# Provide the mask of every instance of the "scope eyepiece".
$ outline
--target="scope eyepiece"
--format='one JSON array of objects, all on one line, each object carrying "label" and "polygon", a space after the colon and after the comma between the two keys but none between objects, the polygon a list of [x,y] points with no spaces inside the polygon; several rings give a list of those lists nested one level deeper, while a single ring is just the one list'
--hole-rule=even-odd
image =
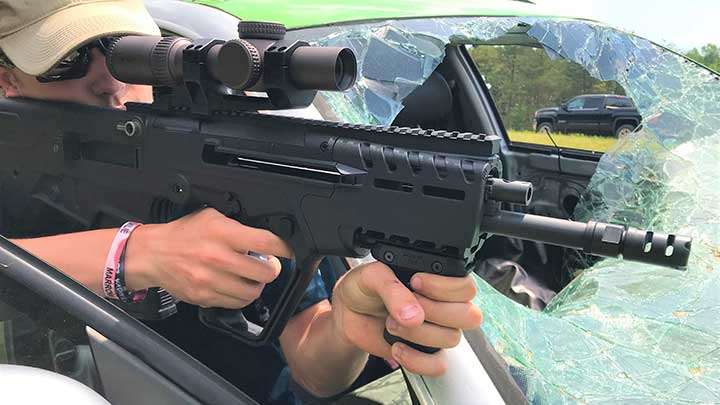
[{"label": "scope eyepiece", "polygon": [[183,81],[183,62],[182,57],[184,49],[191,45],[191,41],[185,38],[175,37],[140,36],[125,36],[116,41],[109,51],[106,60],[107,67],[112,76],[118,80],[125,83],[161,86],[175,86]]}]

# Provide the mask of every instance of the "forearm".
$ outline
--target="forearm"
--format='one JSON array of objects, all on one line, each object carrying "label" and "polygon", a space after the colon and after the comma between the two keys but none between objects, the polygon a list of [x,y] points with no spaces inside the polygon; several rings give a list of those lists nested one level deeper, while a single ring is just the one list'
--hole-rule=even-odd
[{"label": "forearm", "polygon": [[340,332],[335,330],[331,304],[327,301],[323,301],[297,315],[291,319],[281,337],[280,341],[294,379],[306,389],[316,396],[327,397],[340,393],[351,385],[363,370],[369,356],[346,340]]},{"label": "forearm", "polygon": [[[29,239],[14,239],[10,241],[26,250],[51,265],[98,294],[102,294],[102,276],[108,251],[118,229],[105,229]],[[144,287],[145,282],[139,273],[133,271],[133,284],[137,287]],[[133,239],[137,236],[134,232]]]}]

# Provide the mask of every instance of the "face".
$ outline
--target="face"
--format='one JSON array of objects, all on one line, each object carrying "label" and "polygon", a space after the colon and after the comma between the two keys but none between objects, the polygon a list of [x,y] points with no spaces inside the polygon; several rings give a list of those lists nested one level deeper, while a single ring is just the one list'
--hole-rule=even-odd
[{"label": "face", "polygon": [[7,97],[25,97],[46,100],[71,102],[89,105],[123,109],[126,102],[135,102],[152,103],[152,86],[126,84],[118,81],[109,73],[105,61],[105,56],[97,49],[92,49],[92,57],[88,72],[85,76],[79,79],[68,80],[46,83],[40,83],[34,77],[16,69],[1,71],[0,87],[4,89]]}]

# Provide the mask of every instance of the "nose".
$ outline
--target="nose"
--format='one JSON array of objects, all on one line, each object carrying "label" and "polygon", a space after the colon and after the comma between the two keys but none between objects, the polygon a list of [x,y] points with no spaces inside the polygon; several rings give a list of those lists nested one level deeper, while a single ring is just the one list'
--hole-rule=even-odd
[{"label": "nose", "polygon": [[127,90],[127,85],[115,79],[110,73],[106,65],[106,60],[104,55],[97,49],[92,49],[92,59],[87,76],[91,81],[91,88],[94,94],[98,96],[121,98]]}]

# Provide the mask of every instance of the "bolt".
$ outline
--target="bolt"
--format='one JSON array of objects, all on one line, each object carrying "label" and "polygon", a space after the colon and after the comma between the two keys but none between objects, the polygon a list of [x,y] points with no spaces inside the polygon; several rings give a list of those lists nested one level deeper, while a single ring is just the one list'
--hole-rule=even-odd
[{"label": "bolt", "polygon": [[437,261],[432,263],[431,268],[434,273],[441,273],[443,270],[443,264]]},{"label": "bolt", "polygon": [[180,194],[184,192],[184,191],[183,187],[179,184],[175,184],[174,187],[174,192]]},{"label": "bolt", "polygon": [[325,141],[321,143],[320,146],[321,151],[326,152],[328,151],[329,147],[329,146],[328,142]]},{"label": "bolt", "polygon": [[119,123],[116,125],[116,129],[124,133],[128,137],[132,137],[140,134],[142,127],[141,122],[136,119],[132,119],[123,123]]},{"label": "bolt", "polygon": [[390,251],[386,251],[384,254],[384,259],[388,262],[393,262],[395,258],[395,257],[394,253]]}]

